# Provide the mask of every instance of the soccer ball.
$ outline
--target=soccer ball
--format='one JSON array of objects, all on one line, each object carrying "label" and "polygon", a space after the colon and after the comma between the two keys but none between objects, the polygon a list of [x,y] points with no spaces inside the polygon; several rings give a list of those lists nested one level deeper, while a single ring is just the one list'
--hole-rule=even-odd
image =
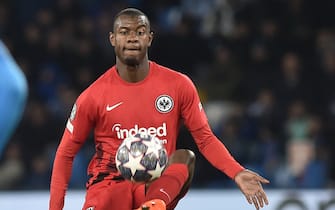
[{"label": "soccer ball", "polygon": [[155,137],[141,133],[125,138],[121,145],[120,145],[118,149],[115,157],[117,169],[125,179],[130,180],[134,182],[148,182],[153,180],[159,177],[164,169],[168,161],[168,156],[166,150],[157,137]]}]

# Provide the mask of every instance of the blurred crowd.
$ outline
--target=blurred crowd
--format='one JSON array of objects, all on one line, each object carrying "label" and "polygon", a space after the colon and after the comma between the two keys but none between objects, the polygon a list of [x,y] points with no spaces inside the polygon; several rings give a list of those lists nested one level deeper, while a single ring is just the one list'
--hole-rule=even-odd
[{"label": "blurred crowd", "polygon": [[[6,44],[23,70],[29,82],[29,99],[23,119],[0,160],[0,190],[33,190],[48,189],[54,154],[74,102],[79,93],[116,62],[114,52],[108,40],[109,33],[112,29],[113,16],[123,8],[131,6],[143,10],[149,17],[155,36],[149,55],[151,60],[175,69],[190,76],[197,86],[213,130],[240,163],[260,173],[271,181],[269,188],[335,188],[335,167],[333,163],[335,146],[335,41],[335,2],[330,0],[141,0],[0,0],[0,37]],[[234,188],[233,182],[211,166],[198,151],[186,128],[181,129],[178,147],[190,147],[197,153],[197,165],[193,188]],[[86,167],[94,151],[92,136],[75,159],[70,189],[83,189],[86,181]]]}]

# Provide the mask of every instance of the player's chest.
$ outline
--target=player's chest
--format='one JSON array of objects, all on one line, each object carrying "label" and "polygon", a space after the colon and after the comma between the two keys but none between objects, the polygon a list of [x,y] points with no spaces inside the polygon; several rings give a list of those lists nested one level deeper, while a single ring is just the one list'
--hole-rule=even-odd
[{"label": "player's chest", "polygon": [[139,123],[144,124],[153,124],[157,123],[159,124],[163,122],[177,117],[179,109],[179,102],[177,94],[173,89],[162,88],[160,89],[153,87],[151,88],[122,88],[117,91],[105,91],[103,99],[99,105],[101,120],[100,118],[101,123],[116,123],[129,124],[129,126]]}]

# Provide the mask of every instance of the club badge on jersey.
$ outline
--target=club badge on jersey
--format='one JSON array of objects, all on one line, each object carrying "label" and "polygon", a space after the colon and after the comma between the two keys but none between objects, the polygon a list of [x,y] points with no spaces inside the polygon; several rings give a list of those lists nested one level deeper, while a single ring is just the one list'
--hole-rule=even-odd
[{"label": "club badge on jersey", "polygon": [[161,113],[166,113],[170,112],[173,108],[174,106],[174,102],[172,98],[168,95],[162,95],[158,96],[155,102],[155,106],[158,112],[159,111]]}]

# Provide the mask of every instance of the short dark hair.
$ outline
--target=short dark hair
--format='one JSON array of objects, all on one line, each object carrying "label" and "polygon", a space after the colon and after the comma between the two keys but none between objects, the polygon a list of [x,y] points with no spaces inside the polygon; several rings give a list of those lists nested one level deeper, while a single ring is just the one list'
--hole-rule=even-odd
[{"label": "short dark hair", "polygon": [[116,20],[121,16],[127,16],[132,17],[143,16],[147,19],[149,28],[150,28],[150,22],[146,14],[141,11],[141,10],[134,8],[127,8],[120,11],[120,12],[115,15],[113,23],[113,30],[114,32],[115,24]]}]

